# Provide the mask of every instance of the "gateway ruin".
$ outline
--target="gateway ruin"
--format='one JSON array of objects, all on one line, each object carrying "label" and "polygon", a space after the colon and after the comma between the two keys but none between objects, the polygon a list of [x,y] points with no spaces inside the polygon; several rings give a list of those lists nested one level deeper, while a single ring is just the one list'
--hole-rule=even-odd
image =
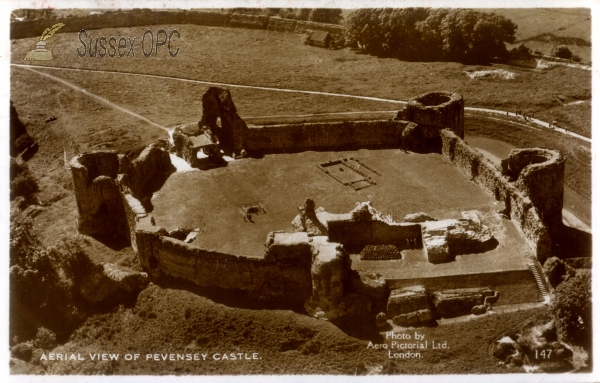
[{"label": "gateway ruin", "polygon": [[[398,325],[422,325],[436,318],[484,312],[493,304],[519,303],[544,300],[545,287],[540,265],[550,254],[553,236],[561,229],[565,159],[558,151],[540,148],[514,150],[498,167],[464,142],[464,102],[461,94],[435,91],[412,98],[394,119],[382,120],[264,125],[247,125],[236,111],[229,90],[211,87],[202,98],[203,114],[198,125],[175,128],[171,140],[162,140],[125,154],[105,150],[80,154],[70,161],[79,215],[78,229],[81,233],[128,240],[139,257],[140,265],[153,277],[168,275],[190,281],[200,286],[238,291],[251,299],[302,303],[310,315],[330,319],[358,316],[391,318]],[[171,156],[179,156],[197,170],[180,172],[172,165]]]}]

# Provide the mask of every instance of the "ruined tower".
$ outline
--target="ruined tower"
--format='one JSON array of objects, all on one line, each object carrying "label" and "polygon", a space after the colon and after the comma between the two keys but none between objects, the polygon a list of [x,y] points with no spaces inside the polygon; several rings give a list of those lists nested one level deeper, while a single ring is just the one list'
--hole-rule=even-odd
[{"label": "ruined tower", "polygon": [[464,138],[464,101],[462,96],[458,93],[442,91],[426,93],[410,99],[403,111],[403,118],[408,121],[416,123],[420,125],[432,126],[444,129],[449,129],[462,139]]},{"label": "ruined tower", "polygon": [[529,148],[527,149],[513,149],[507,159],[501,162],[502,174],[516,181],[515,186],[528,196],[533,206],[537,208],[541,219],[548,228],[551,236],[556,234],[562,228],[562,215],[564,192],[564,181],[565,159],[559,151],[542,148]]},{"label": "ruined tower", "polygon": [[95,151],[78,155],[72,159],[70,164],[78,210],[78,228],[79,232],[93,236],[128,238],[128,226],[126,221],[124,207],[119,185],[117,181],[117,176],[119,168],[119,161],[117,153],[113,151]]}]

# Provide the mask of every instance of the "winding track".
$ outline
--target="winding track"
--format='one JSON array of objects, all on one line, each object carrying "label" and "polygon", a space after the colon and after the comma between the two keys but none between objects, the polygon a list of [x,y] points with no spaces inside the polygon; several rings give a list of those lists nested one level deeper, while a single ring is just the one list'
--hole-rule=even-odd
[{"label": "winding track", "polygon": [[[282,92],[322,95],[393,103],[398,104],[406,104],[406,101],[388,99],[365,96],[316,91],[289,89],[226,83],[189,79],[178,77],[105,70],[85,69],[51,66],[34,66],[39,69],[65,70],[96,73],[125,74],[146,77],[212,85]],[[32,69],[33,65],[17,64],[12,63],[11,66],[20,67],[50,78],[62,83],[72,88],[88,95],[119,110],[141,119],[153,125],[164,129],[168,128],[151,121],[144,117],[121,107],[101,97],[88,92],[84,89],[58,77]],[[465,111],[492,113],[502,116],[506,116],[508,112],[500,110],[481,108],[465,107]],[[569,131],[562,128],[553,128],[558,132],[591,143],[591,139]],[[525,127],[532,129],[538,129],[530,125],[523,124],[510,120],[487,117],[487,118],[499,120]],[[538,119],[532,119],[531,122],[543,128],[548,128],[549,123]],[[320,114],[304,115],[302,116],[316,116]],[[351,114],[357,112],[341,112]]]}]

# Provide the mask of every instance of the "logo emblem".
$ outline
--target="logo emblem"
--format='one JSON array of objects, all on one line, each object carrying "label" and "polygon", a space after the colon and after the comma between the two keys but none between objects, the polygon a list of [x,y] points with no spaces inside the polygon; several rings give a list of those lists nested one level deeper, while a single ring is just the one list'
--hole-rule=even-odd
[{"label": "logo emblem", "polygon": [[36,45],[36,49],[28,52],[23,61],[48,61],[53,60],[53,55],[51,51],[46,48],[46,40],[53,36],[55,32],[66,24],[61,23],[57,23],[51,27],[46,29],[41,36],[39,41]]}]

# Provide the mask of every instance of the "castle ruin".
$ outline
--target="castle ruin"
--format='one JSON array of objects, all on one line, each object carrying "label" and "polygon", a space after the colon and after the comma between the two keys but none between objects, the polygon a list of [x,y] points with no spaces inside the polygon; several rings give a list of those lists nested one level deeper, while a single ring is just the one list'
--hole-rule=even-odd
[{"label": "castle ruin", "polygon": [[307,200],[294,221],[295,232],[267,232],[264,257],[257,258],[228,254],[192,244],[154,224],[147,199],[156,188],[157,181],[173,172],[168,151],[175,152],[193,166],[198,166],[197,152],[206,150],[210,160],[217,160],[221,151],[234,157],[243,157],[248,154],[317,149],[398,148],[424,153],[440,153],[473,182],[500,203],[502,213],[514,222],[539,262],[543,263],[551,252],[552,238],[561,228],[565,159],[558,151],[540,148],[513,150],[499,168],[464,142],[464,101],[460,94],[448,92],[431,92],[411,99],[395,119],[386,120],[247,126],[237,113],[228,90],[211,87],[203,97],[203,115],[197,129],[178,129],[173,135],[173,145],[163,141],[151,144],[138,153],[120,154],[110,151],[97,151],[78,155],[70,162],[79,214],[78,231],[91,235],[109,234],[129,241],[139,257],[140,265],[152,275],[165,274],[191,281],[200,286],[244,291],[253,300],[284,300],[302,303],[311,315],[332,319],[346,316],[375,314],[385,309],[390,300],[416,299],[425,303],[416,305],[411,312],[398,311],[399,321],[426,322],[432,312],[451,312],[446,308],[448,299],[457,299],[469,308],[489,303],[496,294],[487,290],[426,293],[418,289],[388,294],[392,287],[381,275],[353,270],[347,249],[353,246],[397,246],[401,248],[424,248],[431,263],[449,262],[456,254],[485,251],[497,243],[489,231],[473,213],[465,212],[462,219],[392,223],[368,204],[360,204],[349,214],[320,216],[312,201]]}]

